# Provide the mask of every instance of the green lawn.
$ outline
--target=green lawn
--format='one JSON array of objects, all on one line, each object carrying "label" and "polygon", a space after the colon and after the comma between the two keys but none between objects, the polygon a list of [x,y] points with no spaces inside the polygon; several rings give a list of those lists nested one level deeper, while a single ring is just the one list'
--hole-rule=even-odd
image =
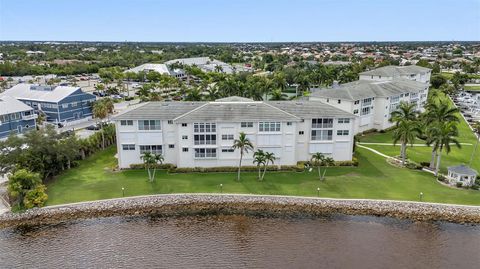
[{"label": "green lawn", "polygon": [[199,193],[220,192],[219,184],[223,184],[223,193],[269,194],[284,195],[317,196],[316,187],[320,187],[320,197],[389,199],[402,200],[418,200],[418,193],[425,192],[424,201],[463,204],[471,204],[480,205],[480,192],[471,190],[463,190],[446,187],[437,182],[432,175],[424,172],[394,167],[387,163],[385,159],[367,150],[358,149],[357,154],[360,163],[360,167],[339,167],[329,168],[326,180],[322,183],[318,179],[315,172],[276,172],[267,173],[264,182],[259,182],[255,179],[256,173],[243,173],[241,182],[235,182],[235,173],[209,173],[169,174],[163,171],[159,172],[155,182],[151,183],[147,182],[147,173],[143,170],[130,170],[115,172],[110,169],[116,165],[115,148],[112,147],[81,162],[79,166],[66,172],[48,185],[49,205],[111,198],[122,197],[121,187],[125,187],[125,196],[168,193]]},{"label": "green lawn", "polygon": [[[467,124],[459,114],[460,122],[458,126],[459,132],[459,137],[458,139],[460,143],[468,143],[472,145],[463,145],[461,149],[459,149],[453,146],[451,151],[448,155],[444,152],[442,155],[441,167],[441,171],[445,173],[448,166],[462,164],[468,164],[476,142],[476,138]],[[431,147],[409,147],[407,150],[408,157],[416,162],[429,162],[431,157]],[[382,133],[374,133],[365,135],[360,137],[360,142],[375,143],[392,143],[392,131]],[[400,153],[400,145],[395,146],[391,145],[364,145],[391,156],[398,156]],[[475,155],[471,166],[478,171],[480,171],[480,146]],[[424,141],[417,139],[414,144],[424,144]],[[443,99],[446,101],[451,102],[449,99]]]},{"label": "green lawn", "polygon": [[464,86],[464,90],[473,91],[480,91],[480,85],[477,85],[473,86]]}]

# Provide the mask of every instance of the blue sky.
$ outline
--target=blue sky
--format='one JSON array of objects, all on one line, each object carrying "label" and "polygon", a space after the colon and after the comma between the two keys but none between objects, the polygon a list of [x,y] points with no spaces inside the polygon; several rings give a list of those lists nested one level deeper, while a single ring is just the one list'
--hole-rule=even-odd
[{"label": "blue sky", "polygon": [[480,0],[316,0],[224,0],[168,0],[81,0],[0,0],[0,40],[57,40],[108,41],[219,42],[246,42],[250,41],[265,42],[298,41],[378,41],[439,40],[480,40]]}]

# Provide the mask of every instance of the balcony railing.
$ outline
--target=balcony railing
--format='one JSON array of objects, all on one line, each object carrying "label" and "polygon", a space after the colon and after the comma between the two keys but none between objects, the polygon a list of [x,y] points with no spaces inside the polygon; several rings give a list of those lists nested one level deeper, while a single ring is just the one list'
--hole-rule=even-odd
[{"label": "balcony railing", "polygon": [[38,115],[36,114],[31,114],[29,115],[23,115],[22,118],[24,120],[28,120],[37,119],[38,117]]}]

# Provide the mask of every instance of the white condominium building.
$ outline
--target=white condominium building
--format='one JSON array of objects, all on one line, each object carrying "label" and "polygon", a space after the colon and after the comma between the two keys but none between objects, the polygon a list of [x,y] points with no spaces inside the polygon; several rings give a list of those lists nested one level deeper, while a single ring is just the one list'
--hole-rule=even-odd
[{"label": "white condominium building", "polygon": [[[331,88],[317,90],[310,95],[309,100],[314,101],[319,101],[330,104],[347,112],[349,112],[359,117],[356,122],[355,133],[359,133],[371,129],[383,130],[394,125],[390,121],[391,113],[396,110],[401,102],[414,103],[421,112],[427,100],[430,76],[430,71],[425,71],[423,67],[411,66],[410,71],[406,71],[405,67],[387,66],[381,68],[365,72],[360,74],[360,80],[335,86]],[[407,75],[398,75],[397,69],[402,70]],[[416,69],[419,73],[409,73]]]},{"label": "white condominium building", "polygon": [[386,66],[382,67],[372,70],[360,73],[359,75],[359,79],[362,80],[387,81],[397,79],[406,79],[410,80],[424,83],[429,84],[431,75],[431,69],[414,65],[408,66]]},{"label": "white condominium building", "polygon": [[[117,136],[118,158],[120,168],[129,168],[131,164],[142,164],[141,155],[145,152],[152,152],[162,154],[166,162],[181,167],[204,167],[237,166],[240,152],[232,148],[234,140],[238,138],[240,132],[244,132],[253,144],[255,148],[274,153],[276,158],[275,165],[293,165],[300,161],[308,161],[313,153],[320,152],[338,161],[352,160],[354,127],[357,116],[324,103],[305,101],[291,101],[261,102],[239,97],[230,97],[211,102],[149,102],[115,117]],[[253,165],[253,152],[249,152],[244,158],[244,165]]]}]

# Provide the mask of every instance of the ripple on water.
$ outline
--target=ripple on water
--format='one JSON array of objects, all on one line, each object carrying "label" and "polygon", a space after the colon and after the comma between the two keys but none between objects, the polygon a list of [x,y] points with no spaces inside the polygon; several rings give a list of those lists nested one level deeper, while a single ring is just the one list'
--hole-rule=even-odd
[{"label": "ripple on water", "polygon": [[1,267],[11,268],[16,267],[49,268],[67,267],[84,268],[152,267],[229,268],[235,267],[264,268],[308,268],[329,267],[352,268],[364,267],[373,268],[476,268],[480,262],[480,226],[445,223],[424,223],[380,217],[338,215],[312,218],[308,217],[280,218],[233,215],[210,215],[212,216],[159,217],[149,216],[101,218],[34,227],[0,230],[0,253]]}]

